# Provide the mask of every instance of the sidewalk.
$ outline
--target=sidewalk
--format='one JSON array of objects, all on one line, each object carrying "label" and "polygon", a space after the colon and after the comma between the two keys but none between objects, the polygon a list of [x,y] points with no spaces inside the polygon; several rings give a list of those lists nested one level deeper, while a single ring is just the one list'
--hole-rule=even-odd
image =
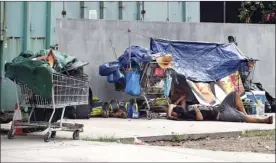
[{"label": "sidewalk", "polygon": [[[91,138],[95,139],[100,138],[129,138],[138,137],[146,139],[163,139],[171,135],[175,135],[204,134],[210,134],[212,133],[228,135],[232,133],[240,134],[242,132],[248,130],[262,130],[275,129],[275,120],[273,124],[258,124],[240,123],[224,122],[192,121],[175,121],[163,119],[155,119],[151,120],[141,119],[119,119],[111,118],[107,119],[101,118],[92,118],[88,120],[66,120],[71,122],[72,121],[84,124],[84,132],[80,134],[81,138]],[[57,137],[72,138],[72,133],[70,132],[57,132]],[[5,124],[1,125],[1,129],[9,129],[11,124]],[[32,133],[36,135],[38,134],[40,135],[45,133],[45,131],[42,133]]]}]

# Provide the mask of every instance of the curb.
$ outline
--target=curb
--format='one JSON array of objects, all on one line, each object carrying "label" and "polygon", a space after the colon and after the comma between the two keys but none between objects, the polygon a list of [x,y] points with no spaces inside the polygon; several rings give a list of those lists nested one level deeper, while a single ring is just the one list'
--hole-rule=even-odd
[{"label": "curb", "polygon": [[[136,137],[139,139],[145,142],[164,141],[181,141],[192,140],[196,140],[208,138],[214,139],[215,138],[223,138],[234,137],[242,135],[245,132],[243,131],[232,131],[228,132],[222,132],[208,133],[190,134],[176,134],[166,135],[154,136]],[[123,142],[133,142],[134,140],[134,138],[121,138],[120,141]]]},{"label": "curb", "polygon": [[[253,130],[235,131],[221,132],[207,133],[189,134],[176,134],[172,133],[171,135],[150,136],[140,137],[136,137],[139,139],[145,142],[164,141],[182,141],[193,140],[197,140],[209,138],[211,139],[220,138],[226,138],[242,136],[245,132],[249,131],[268,131],[271,129],[251,129]],[[120,141],[123,142],[133,142],[134,140],[134,138],[121,138]]]}]

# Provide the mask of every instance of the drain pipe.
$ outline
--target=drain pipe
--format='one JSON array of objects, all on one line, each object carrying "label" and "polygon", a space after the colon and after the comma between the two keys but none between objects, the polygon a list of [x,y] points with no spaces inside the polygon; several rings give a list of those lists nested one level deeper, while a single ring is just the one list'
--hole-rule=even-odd
[{"label": "drain pipe", "polygon": [[0,40],[2,43],[0,51],[0,76],[1,74],[0,83],[0,109],[1,113],[3,111],[2,108],[2,92],[1,92],[3,85],[2,83],[4,79],[4,75],[3,71],[5,71],[1,68],[4,68],[3,64],[4,64],[3,60],[4,56],[3,58],[4,52],[3,47],[5,43],[6,33],[6,3],[4,0],[3,9],[3,24],[2,21],[2,2],[0,2],[0,31],[1,29],[0,34],[1,34],[0,37],[2,37],[2,31],[3,33],[3,40]]},{"label": "drain pipe", "polygon": [[[2,36],[2,2],[0,0],[0,38]],[[0,40],[1,40],[2,39],[0,39]]]}]

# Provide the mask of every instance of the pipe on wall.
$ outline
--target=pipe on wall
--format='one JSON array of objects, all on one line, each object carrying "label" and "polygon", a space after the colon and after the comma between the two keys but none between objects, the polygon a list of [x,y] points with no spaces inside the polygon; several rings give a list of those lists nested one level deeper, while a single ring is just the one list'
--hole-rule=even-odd
[{"label": "pipe on wall", "polygon": [[[4,52],[3,47],[4,41],[0,40],[0,72],[1,74],[0,79],[0,110],[2,113],[2,91],[1,91],[3,86],[2,85],[2,81],[4,77],[4,73],[3,75],[4,70],[2,68],[4,63],[3,60],[3,54]],[[4,31],[6,28],[5,29],[6,23],[6,3],[4,0],[3,9],[3,24],[2,21],[2,1],[0,1],[0,27],[1,25],[0,30],[1,30],[0,33],[1,34],[0,37],[1,37],[3,31],[4,34],[3,40],[5,40],[6,32],[7,31]],[[3,26],[3,29],[2,28]]]},{"label": "pipe on wall", "polygon": [[61,15],[62,13],[63,18],[65,18],[67,13],[66,14],[65,6],[65,2],[63,0],[63,9]]},{"label": "pipe on wall", "polygon": [[7,14],[6,16],[7,12],[7,2],[4,1],[3,10],[3,24],[2,25],[3,29],[2,30],[4,34],[4,39],[3,37],[4,41],[6,37],[6,30],[7,32],[6,27],[6,20]]},{"label": "pipe on wall", "polygon": [[45,44],[46,48],[49,48],[51,43],[51,32],[52,26],[51,22],[52,18],[52,3],[51,1],[47,1],[46,4],[46,39]]},{"label": "pipe on wall", "polygon": [[85,19],[85,10],[86,6],[85,5],[85,1],[80,1],[80,17],[81,19]]},{"label": "pipe on wall", "polygon": [[186,22],[186,2],[184,1],[182,1],[182,21],[185,22]]},{"label": "pipe on wall", "polygon": [[119,12],[119,20],[122,20],[123,18],[123,2],[121,1],[118,2]]},{"label": "pipe on wall", "polygon": [[100,19],[104,19],[104,2],[102,1],[99,2],[100,8]]},{"label": "pipe on wall", "polygon": [[23,16],[24,24],[24,35],[23,39],[24,37],[23,46],[23,51],[28,50],[30,42],[30,17],[29,17],[30,15],[29,10],[30,10],[29,6],[29,2],[27,1],[25,1],[24,4],[23,14],[24,18]]},{"label": "pipe on wall", "polygon": [[138,1],[136,2],[137,8],[137,20],[141,20],[141,9],[140,5],[142,5],[140,3],[142,2]]},{"label": "pipe on wall", "polygon": [[[1,35],[2,31],[2,1],[0,1],[0,37],[3,35]],[[2,39],[0,39],[0,40],[1,40]]]}]

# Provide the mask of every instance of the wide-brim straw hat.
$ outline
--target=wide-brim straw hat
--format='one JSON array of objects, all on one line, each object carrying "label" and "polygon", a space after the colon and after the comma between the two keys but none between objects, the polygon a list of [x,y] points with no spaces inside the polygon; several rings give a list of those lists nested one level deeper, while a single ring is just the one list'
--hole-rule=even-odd
[{"label": "wide-brim straw hat", "polygon": [[172,62],[173,60],[171,55],[167,55],[160,57],[156,59],[157,62],[159,66],[163,69],[172,68]]}]

